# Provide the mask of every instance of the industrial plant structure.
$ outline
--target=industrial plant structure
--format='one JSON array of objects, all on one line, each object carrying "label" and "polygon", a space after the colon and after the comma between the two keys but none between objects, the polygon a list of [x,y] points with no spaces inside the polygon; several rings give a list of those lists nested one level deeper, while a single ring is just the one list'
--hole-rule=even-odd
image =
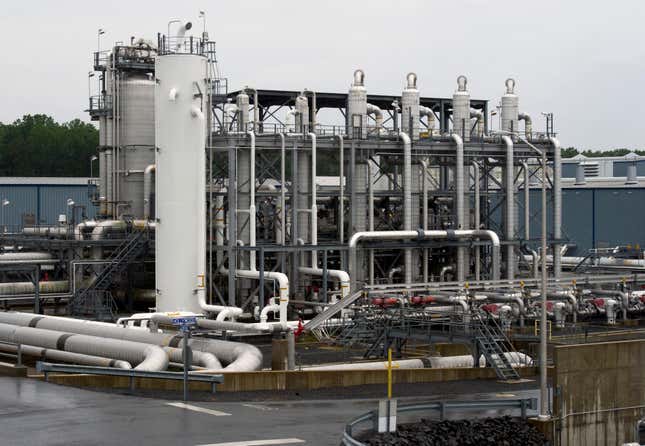
[{"label": "industrial plant structure", "polygon": [[[175,30],[152,41],[140,39],[94,54],[94,70],[100,73],[100,93],[90,98],[89,114],[99,124],[99,185],[94,199],[96,218],[45,227],[35,226],[3,234],[0,261],[5,280],[0,286],[5,304],[33,303],[36,314],[50,304],[66,305],[69,315],[113,320],[120,316],[120,325],[33,314],[0,313],[0,340],[18,341],[66,361],[96,364],[115,359],[115,366],[160,370],[181,355],[177,336],[154,328],[168,326],[170,315],[198,315],[198,327],[217,336],[193,340],[195,366],[211,370],[254,370],[262,367],[262,354],[250,344],[217,339],[221,333],[292,334],[298,325],[319,338],[366,346],[366,357],[379,356],[392,345],[403,346],[408,338],[447,339],[441,332],[472,347],[472,357],[464,364],[477,365],[481,354],[502,378],[516,377],[512,367],[528,358],[514,351],[503,332],[511,327],[523,327],[548,316],[556,327],[593,320],[612,325],[641,315],[645,302],[630,273],[645,269],[641,254],[620,248],[566,256],[568,241],[562,234],[562,164],[560,146],[549,119],[544,133],[535,128],[536,117],[523,113],[515,79],[500,80],[500,129],[492,130],[487,100],[472,99],[468,79],[459,75],[453,94],[439,99],[421,94],[430,76],[401,72],[401,92],[392,96],[370,93],[368,72],[338,73],[351,83],[346,93],[311,92],[304,84],[290,91],[264,90],[259,85],[229,92],[227,79],[218,75],[215,45],[206,34],[190,36],[190,24],[181,24]],[[539,199],[541,212],[536,217],[531,205]]]}]

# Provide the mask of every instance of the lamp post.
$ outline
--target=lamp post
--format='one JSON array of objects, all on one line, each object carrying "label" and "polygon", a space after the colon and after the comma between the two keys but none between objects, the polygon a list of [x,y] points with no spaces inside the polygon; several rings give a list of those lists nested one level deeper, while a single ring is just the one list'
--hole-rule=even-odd
[{"label": "lamp post", "polygon": [[101,35],[105,34],[105,30],[103,28],[99,28],[97,32],[97,51],[100,55],[101,49],[100,41],[101,39]]},{"label": "lamp post", "polygon": [[501,130],[495,133],[513,135],[528,146],[540,156],[542,171],[542,179],[541,200],[542,204],[541,227],[541,301],[542,306],[540,317],[540,352],[539,356],[540,380],[540,408],[538,419],[543,420],[549,420],[548,410],[547,373],[547,316],[546,312],[547,302],[547,267],[546,263],[547,241],[547,190],[546,183],[547,151],[538,148],[532,144],[524,137],[517,132],[511,132]]},{"label": "lamp post", "polygon": [[6,198],[5,197],[2,201],[2,222],[3,232],[6,233],[6,228],[5,219],[6,209],[5,211],[6,206],[10,205],[11,202]]},{"label": "lamp post", "polygon": [[91,71],[89,72],[88,73],[88,96],[90,103],[90,109],[92,109],[91,90],[91,81],[90,79],[95,76],[95,73]]},{"label": "lamp post", "polygon": [[98,158],[96,155],[95,155],[90,158],[90,178],[92,179],[94,178],[93,173],[93,162],[99,159]]},{"label": "lamp post", "polygon": [[200,17],[203,21],[203,37],[205,41],[206,39],[206,15],[205,11],[201,10],[199,12],[199,19]]}]

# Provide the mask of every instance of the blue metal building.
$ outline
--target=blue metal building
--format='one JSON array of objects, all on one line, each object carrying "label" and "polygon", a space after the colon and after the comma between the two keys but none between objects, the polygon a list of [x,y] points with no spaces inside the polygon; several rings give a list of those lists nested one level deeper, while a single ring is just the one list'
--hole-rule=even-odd
[{"label": "blue metal building", "polygon": [[[60,215],[66,215],[67,221],[71,221],[72,209],[75,208],[76,218],[80,218],[83,205],[88,218],[93,218],[97,211],[90,198],[96,191],[95,180],[88,178],[68,177],[0,177],[0,223],[10,230],[17,230],[25,226],[42,225],[54,225],[58,223]],[[68,200],[74,201],[74,206],[68,206]]]}]

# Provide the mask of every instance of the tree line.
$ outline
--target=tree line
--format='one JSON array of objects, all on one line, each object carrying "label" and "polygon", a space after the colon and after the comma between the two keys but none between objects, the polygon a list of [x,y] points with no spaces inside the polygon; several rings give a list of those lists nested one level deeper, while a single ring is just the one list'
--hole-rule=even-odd
[{"label": "tree line", "polygon": [[[77,119],[63,123],[58,123],[51,117],[43,114],[26,115],[10,124],[0,123],[0,176],[59,176],[63,177],[76,176],[90,176],[90,159],[95,154],[98,143],[98,131],[95,126]],[[622,156],[633,151],[625,148],[603,151],[579,150],[573,147],[562,149],[562,158],[570,158],[580,154],[589,157]],[[319,175],[337,175],[338,157],[333,153],[319,152]],[[645,150],[632,150],[639,155],[645,155]],[[93,174],[98,175],[98,166],[95,162]]]},{"label": "tree line", "polygon": [[[0,123],[0,176],[59,176],[63,177],[78,176],[90,176],[90,158],[95,154],[99,139],[97,130],[95,126],[77,119],[63,123],[57,123],[52,117],[42,114],[26,115],[10,124]],[[94,174],[98,174],[98,163],[94,162]]]}]

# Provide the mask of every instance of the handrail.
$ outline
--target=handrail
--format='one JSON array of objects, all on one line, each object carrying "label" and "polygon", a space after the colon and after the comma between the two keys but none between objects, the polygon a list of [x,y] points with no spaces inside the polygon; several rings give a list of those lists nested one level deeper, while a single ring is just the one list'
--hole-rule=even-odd
[{"label": "handrail", "polygon": [[[130,388],[134,390],[134,378],[166,379],[183,381],[185,377],[183,372],[153,371],[146,371],[131,369],[121,369],[109,367],[86,366],[50,363],[41,361],[36,362],[36,371],[44,373],[45,381],[48,381],[48,374],[54,372],[60,373],[83,374],[104,375],[126,377],[130,377]],[[213,394],[215,391],[215,386],[224,382],[224,376],[221,374],[211,375],[188,373],[188,381],[211,383]]]},{"label": "handrail", "polygon": [[[527,410],[537,410],[537,398],[517,398],[515,399],[483,400],[457,401],[445,401],[411,404],[398,406],[397,413],[424,411],[434,410],[439,412],[439,420],[443,422],[449,410],[470,411],[516,409],[520,410],[522,418],[527,418]],[[355,418],[346,424],[342,437],[342,444],[352,446],[365,446],[364,443],[360,442],[353,437],[354,428],[358,425],[370,421],[375,428],[378,418],[378,413],[374,410]]]}]

